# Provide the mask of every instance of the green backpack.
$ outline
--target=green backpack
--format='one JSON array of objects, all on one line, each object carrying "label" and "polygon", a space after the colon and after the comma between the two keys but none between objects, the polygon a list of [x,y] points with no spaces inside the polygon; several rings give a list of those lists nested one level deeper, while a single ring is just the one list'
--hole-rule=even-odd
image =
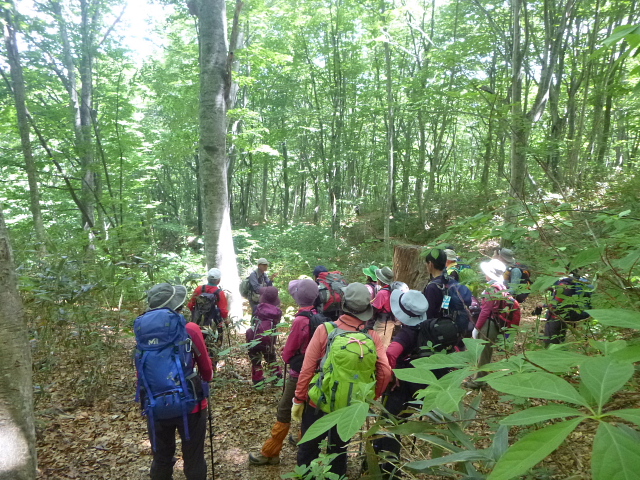
[{"label": "green backpack", "polygon": [[245,277],[240,284],[239,290],[242,297],[249,299],[253,291],[250,284],[249,277]]},{"label": "green backpack", "polygon": [[324,356],[321,361],[319,370],[312,379],[312,387],[309,392],[309,398],[323,411],[328,413],[347,406],[355,400],[366,401],[374,398],[375,393],[377,352],[375,343],[367,331],[349,331],[338,328],[335,322],[324,323],[328,333],[327,348]]}]

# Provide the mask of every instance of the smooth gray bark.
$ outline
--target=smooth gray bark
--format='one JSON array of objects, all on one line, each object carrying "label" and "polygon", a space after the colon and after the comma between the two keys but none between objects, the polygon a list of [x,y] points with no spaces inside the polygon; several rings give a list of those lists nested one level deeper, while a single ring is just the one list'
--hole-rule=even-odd
[{"label": "smooth gray bark", "polygon": [[17,288],[17,281],[12,251],[1,208],[0,210],[0,480],[32,480],[36,478],[35,422],[33,408],[32,366],[27,324],[23,312],[21,300]]}]

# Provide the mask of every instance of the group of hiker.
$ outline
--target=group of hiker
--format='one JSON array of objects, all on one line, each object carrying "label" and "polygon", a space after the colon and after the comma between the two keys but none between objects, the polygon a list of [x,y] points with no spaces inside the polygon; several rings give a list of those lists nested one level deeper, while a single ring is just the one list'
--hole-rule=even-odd
[{"label": "group of hiker", "polygon": [[[428,385],[396,380],[391,369],[410,368],[413,360],[443,351],[447,353],[464,349],[463,338],[472,337],[487,340],[478,365],[490,364],[494,345],[500,333],[520,323],[520,304],[526,300],[532,276],[528,268],[516,262],[512,249],[497,249],[491,259],[479,264],[485,278],[484,291],[476,298],[469,287],[478,278],[471,266],[460,263],[453,248],[431,248],[423,253],[425,269],[430,278],[421,292],[395,279],[393,268],[370,266],[363,269],[363,282],[348,283],[341,272],[317,265],[312,276],[290,281],[287,289],[298,307],[281,353],[285,369],[277,363],[276,337],[283,314],[278,290],[268,274],[269,262],[264,258],[258,259],[256,268],[242,283],[239,290],[249,302],[253,320],[246,334],[253,386],[261,389],[269,376],[285,378],[283,392],[277,406],[275,423],[260,451],[249,453],[250,465],[278,465],[285,440],[297,445],[297,465],[308,465],[320,454],[321,441],[326,437],[331,473],[347,475],[347,441],[340,438],[336,426],[312,440],[297,444],[312,424],[327,414],[353,403],[382,397],[387,416],[405,417],[416,392]],[[187,305],[193,321],[188,323],[180,312],[186,300],[186,287],[158,284],[149,291],[149,310],[137,319],[134,326],[137,343],[138,397],[146,414],[154,455],[151,471],[151,479],[170,479],[175,459],[175,429],[181,435],[185,474],[187,480],[205,480],[206,470],[204,448],[208,386],[215,368],[202,329],[209,340],[220,346],[229,309],[225,293],[219,286],[221,271],[213,267],[208,273],[208,284],[197,287]],[[563,342],[569,324],[585,317],[592,286],[576,270],[553,285],[552,300],[536,309],[547,308],[544,344]],[[386,479],[400,478],[398,467],[401,445],[395,435],[383,435],[372,443],[381,460],[380,469]],[[463,384],[469,388],[484,388],[481,371]],[[290,433],[292,419],[300,423],[300,431]],[[433,370],[436,379],[446,374],[450,369]]]}]

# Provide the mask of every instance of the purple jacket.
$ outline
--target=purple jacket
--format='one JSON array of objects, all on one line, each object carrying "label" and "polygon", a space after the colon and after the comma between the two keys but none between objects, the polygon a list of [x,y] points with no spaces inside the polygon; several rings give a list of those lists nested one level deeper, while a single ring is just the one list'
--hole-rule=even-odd
[{"label": "purple jacket", "polygon": [[281,309],[270,304],[263,303],[259,304],[254,313],[254,317],[258,317],[259,321],[255,330],[252,328],[248,329],[246,333],[247,341],[259,340],[260,343],[251,349],[260,350],[273,346],[275,343],[276,337],[273,335],[261,335],[266,331],[273,329],[280,322],[282,315]]}]

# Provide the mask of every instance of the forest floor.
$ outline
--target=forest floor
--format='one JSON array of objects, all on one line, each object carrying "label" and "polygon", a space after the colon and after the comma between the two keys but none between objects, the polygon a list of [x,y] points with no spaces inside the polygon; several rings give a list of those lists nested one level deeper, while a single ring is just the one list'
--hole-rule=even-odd
[{"label": "forest floor", "polygon": [[[130,358],[134,342],[130,337],[118,344],[110,356],[108,376],[99,384],[109,392],[103,393],[90,403],[79,397],[76,390],[79,360],[71,355],[56,358],[56,369],[50,369],[46,379],[36,379],[47,384],[46,397],[39,399],[36,405],[38,448],[39,479],[147,479],[152,457],[145,422],[135,401],[135,372]],[[248,466],[248,452],[259,451],[275,420],[275,411],[282,387],[270,386],[257,392],[250,383],[250,369],[248,359],[237,347],[226,360],[220,362],[212,387],[213,439],[216,480],[277,480],[295,468],[297,448],[285,442],[279,466]],[[588,479],[591,430],[588,425],[571,434],[571,448],[561,448],[542,468],[552,475],[538,478],[554,478],[554,471],[563,478]],[[511,408],[496,391],[489,389],[484,391],[481,410],[493,414],[508,414]],[[360,442],[351,442],[350,479],[360,478]],[[478,423],[479,435],[489,442],[487,424]],[[181,459],[176,465],[174,479],[184,479]],[[420,444],[411,457],[426,457],[426,450],[420,451]],[[232,342],[237,345],[245,340],[238,334]],[[209,466],[211,455],[207,438],[206,453]],[[524,322],[531,322],[536,318],[528,317]],[[423,474],[414,478],[429,478]]]}]

